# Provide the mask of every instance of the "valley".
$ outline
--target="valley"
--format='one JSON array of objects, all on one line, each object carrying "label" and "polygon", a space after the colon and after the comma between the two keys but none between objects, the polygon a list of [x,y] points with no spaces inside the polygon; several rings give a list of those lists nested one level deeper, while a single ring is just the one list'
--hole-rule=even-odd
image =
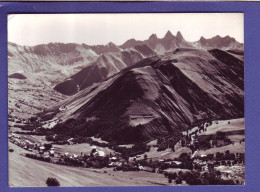
[{"label": "valley", "polygon": [[175,36],[169,30],[162,39],[153,34],[146,40],[142,41],[131,39],[119,46],[111,42],[106,45],[97,45],[52,43],[34,46],[22,46],[12,43],[8,43],[8,126],[9,148],[9,186],[14,187],[44,187],[48,178],[56,178],[61,186],[138,186],[163,185],[245,185],[245,130],[244,107],[244,68],[243,45],[230,36],[223,37],[217,36],[210,39],[201,38],[195,42],[187,42],[179,31]]}]

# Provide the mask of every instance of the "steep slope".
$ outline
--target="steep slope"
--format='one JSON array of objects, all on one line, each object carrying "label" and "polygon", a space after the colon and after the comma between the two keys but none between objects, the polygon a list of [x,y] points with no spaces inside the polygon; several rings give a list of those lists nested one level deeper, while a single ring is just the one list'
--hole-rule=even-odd
[{"label": "steep slope", "polygon": [[[205,118],[222,119],[240,117],[244,117],[244,92],[240,82],[243,80],[243,62],[225,51],[217,50],[208,51],[188,48],[182,48],[165,54],[161,56],[156,56],[145,59],[138,62],[134,65],[123,70],[105,81],[91,86],[64,101],[51,109],[51,111],[56,111],[62,107],[67,109],[57,113],[53,121],[60,120],[63,122],[71,118],[75,119],[82,122],[91,121],[97,122],[102,121],[106,123],[104,125],[88,134],[99,134],[103,139],[120,143],[131,143],[158,137],[162,135],[166,135],[170,134],[179,135],[181,131]],[[89,129],[83,126],[86,131]]]},{"label": "steep slope", "polygon": [[112,52],[103,54],[98,57],[96,61],[90,64],[77,73],[73,75],[68,79],[61,83],[55,86],[53,89],[63,94],[70,95],[75,94],[79,90],[81,90],[91,85],[107,78],[119,72],[123,69],[127,67],[132,65],[138,61],[144,58],[151,56],[155,54],[149,47],[143,44],[144,45],[138,45],[132,48],[127,49],[120,52]]}]

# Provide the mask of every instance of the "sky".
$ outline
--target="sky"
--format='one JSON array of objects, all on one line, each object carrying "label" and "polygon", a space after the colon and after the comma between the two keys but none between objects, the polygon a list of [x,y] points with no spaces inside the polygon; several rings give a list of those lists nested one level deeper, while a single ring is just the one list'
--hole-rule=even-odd
[{"label": "sky", "polygon": [[143,40],[148,39],[151,34],[156,34],[158,38],[163,38],[167,31],[171,31],[175,35],[179,30],[185,39],[191,42],[198,41],[200,37],[211,38],[217,35],[223,37],[228,35],[234,38],[242,44],[244,41],[244,17],[242,13],[152,13],[150,14],[142,13],[136,14],[12,14],[8,15],[8,41],[22,45],[33,46],[39,44],[46,44],[51,42],[72,43],[86,44],[91,45],[106,44],[110,42],[120,45],[126,41],[133,38],[137,40]]}]

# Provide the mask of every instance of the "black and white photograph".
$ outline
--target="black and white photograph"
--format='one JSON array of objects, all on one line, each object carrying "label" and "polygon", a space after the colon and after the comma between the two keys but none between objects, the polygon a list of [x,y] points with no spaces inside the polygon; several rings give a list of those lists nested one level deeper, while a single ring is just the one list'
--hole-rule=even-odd
[{"label": "black and white photograph", "polygon": [[202,185],[245,185],[245,139],[244,86],[244,13],[100,13],[90,14],[8,14],[8,157],[9,187],[87,187],[126,186],[179,186]]}]

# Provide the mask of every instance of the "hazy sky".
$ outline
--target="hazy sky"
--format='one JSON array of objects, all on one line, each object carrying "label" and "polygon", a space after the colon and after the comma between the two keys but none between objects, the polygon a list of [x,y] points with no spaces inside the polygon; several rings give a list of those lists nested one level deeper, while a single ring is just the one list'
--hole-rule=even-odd
[{"label": "hazy sky", "polygon": [[151,34],[155,33],[161,39],[169,29],[175,36],[179,30],[187,41],[195,41],[199,40],[201,36],[208,38],[218,35],[222,37],[228,35],[235,38],[238,42],[244,43],[244,17],[242,13],[166,13],[168,14],[162,13],[145,14],[141,13],[142,14],[22,14],[8,15],[8,41],[23,45],[31,45],[44,44],[52,42],[75,43],[84,43],[90,45],[105,44],[112,42],[118,45],[122,44],[127,40],[133,38],[137,40],[143,40],[148,39]]}]

